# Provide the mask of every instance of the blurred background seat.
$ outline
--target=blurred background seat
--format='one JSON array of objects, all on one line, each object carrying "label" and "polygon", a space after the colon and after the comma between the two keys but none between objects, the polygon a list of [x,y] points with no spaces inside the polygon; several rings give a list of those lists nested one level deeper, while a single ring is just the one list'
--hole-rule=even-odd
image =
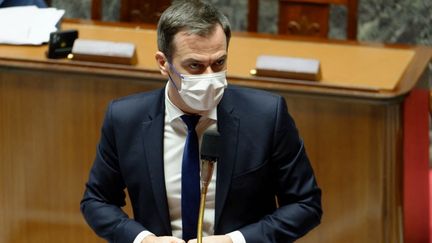
[{"label": "blurred background seat", "polygon": [[[295,35],[301,35],[327,38],[329,30],[329,21],[331,5],[341,5],[346,7],[347,11],[347,39],[352,40],[357,40],[357,18],[358,0],[279,0],[279,7],[278,30],[278,34]],[[259,20],[259,0],[249,0],[248,3],[249,4],[248,8],[249,12],[248,17],[248,31],[257,32]]]},{"label": "blurred background seat", "polygon": [[[119,21],[124,22],[135,22],[153,24],[157,24],[159,18],[164,10],[171,4],[171,0],[153,0],[149,1],[133,0],[120,0],[120,8]],[[103,20],[103,0],[92,0],[91,7],[91,20]]]}]

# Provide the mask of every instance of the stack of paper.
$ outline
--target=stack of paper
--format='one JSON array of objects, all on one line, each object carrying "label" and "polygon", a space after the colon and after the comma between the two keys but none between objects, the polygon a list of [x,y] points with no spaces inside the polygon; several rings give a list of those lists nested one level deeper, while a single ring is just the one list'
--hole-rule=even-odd
[{"label": "stack of paper", "polygon": [[56,25],[64,14],[64,10],[60,10],[53,8],[38,8],[35,6],[23,6],[21,7],[16,7],[0,8],[0,44],[31,45],[39,45],[45,42],[48,42],[50,33],[57,30]]}]

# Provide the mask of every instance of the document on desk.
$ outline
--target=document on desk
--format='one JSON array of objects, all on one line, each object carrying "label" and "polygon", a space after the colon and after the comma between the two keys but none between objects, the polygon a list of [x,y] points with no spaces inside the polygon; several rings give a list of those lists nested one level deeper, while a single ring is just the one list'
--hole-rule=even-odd
[{"label": "document on desk", "polygon": [[49,41],[49,34],[57,30],[56,24],[58,23],[64,14],[64,10],[60,10],[53,8],[38,8],[35,6],[24,6],[20,7],[16,7],[0,8],[0,44],[25,45],[40,45]]}]

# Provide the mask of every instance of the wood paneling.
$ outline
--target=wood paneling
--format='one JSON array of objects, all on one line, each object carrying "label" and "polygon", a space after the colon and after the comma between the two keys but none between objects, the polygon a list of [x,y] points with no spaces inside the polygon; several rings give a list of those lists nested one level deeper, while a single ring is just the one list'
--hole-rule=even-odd
[{"label": "wood paneling", "polygon": [[[160,17],[164,10],[170,6],[172,0],[149,0],[145,1],[133,0],[120,0],[120,14],[119,21],[124,22],[132,22],[153,24],[157,24]],[[103,12],[102,14],[103,5],[103,1],[99,0],[92,0],[91,19],[96,20],[102,20]]]},{"label": "wood paneling", "polygon": [[89,169],[95,155],[95,150],[99,135],[100,127],[108,101],[116,97],[160,87],[162,83],[157,84],[130,82],[126,79],[103,78],[89,74],[83,75],[66,74],[62,72],[51,72],[20,69],[6,69],[2,67],[0,71],[0,152],[1,156],[0,161],[0,216],[0,242],[56,242],[60,239],[64,242],[101,242],[84,222],[79,212],[79,201],[82,196]]},{"label": "wood paneling", "polygon": [[341,100],[324,97],[283,93],[287,100],[289,109],[294,118],[305,143],[308,154],[311,160],[320,185],[323,191],[323,207],[324,213],[322,223],[319,227],[297,242],[402,242],[398,235],[398,227],[401,223],[401,199],[400,186],[401,180],[399,168],[402,162],[398,152],[401,141],[401,112],[398,104],[378,105],[365,102],[357,102],[348,99]]},{"label": "wood paneling", "polygon": [[279,25],[278,34],[301,35],[317,36],[320,37],[327,38],[329,29],[329,16],[330,6],[333,4],[346,6],[347,12],[347,17],[345,21],[347,22],[347,39],[355,40],[357,37],[357,20],[358,0],[279,0]]},{"label": "wood paneling", "polygon": [[328,31],[329,11],[329,7],[328,5],[312,3],[294,3],[288,2],[286,3],[280,2],[279,14],[278,33],[282,34],[295,35],[302,35],[315,36],[325,38],[327,38]]},{"label": "wood paneling", "polygon": [[[357,22],[358,0],[279,0],[278,33],[288,35],[296,35],[311,36],[323,38],[327,38],[329,30],[329,15],[331,4],[341,5],[345,6],[347,10],[347,30],[347,39],[356,40],[357,36]],[[258,28],[259,16],[259,0],[248,0],[248,31],[256,32]]]},{"label": "wood paneling", "polygon": [[150,0],[145,1],[135,0],[122,0],[120,20],[128,22],[138,22],[158,24],[157,23],[160,17],[164,10],[170,6],[172,0],[156,0],[148,1]]},{"label": "wood paneling", "polygon": [[258,25],[259,7],[259,0],[248,0],[248,21],[247,30],[250,32],[257,32],[258,30]]}]

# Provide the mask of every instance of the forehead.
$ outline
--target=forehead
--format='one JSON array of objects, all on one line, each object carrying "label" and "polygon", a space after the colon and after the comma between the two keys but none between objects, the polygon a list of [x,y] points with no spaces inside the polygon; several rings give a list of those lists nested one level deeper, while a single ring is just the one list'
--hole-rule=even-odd
[{"label": "forehead", "polygon": [[173,58],[181,60],[191,58],[197,59],[202,58],[206,59],[210,56],[221,56],[226,55],[227,49],[226,37],[224,32],[221,26],[217,25],[212,33],[206,36],[203,36],[195,34],[190,34],[185,30],[179,32],[174,36],[173,45]]}]

